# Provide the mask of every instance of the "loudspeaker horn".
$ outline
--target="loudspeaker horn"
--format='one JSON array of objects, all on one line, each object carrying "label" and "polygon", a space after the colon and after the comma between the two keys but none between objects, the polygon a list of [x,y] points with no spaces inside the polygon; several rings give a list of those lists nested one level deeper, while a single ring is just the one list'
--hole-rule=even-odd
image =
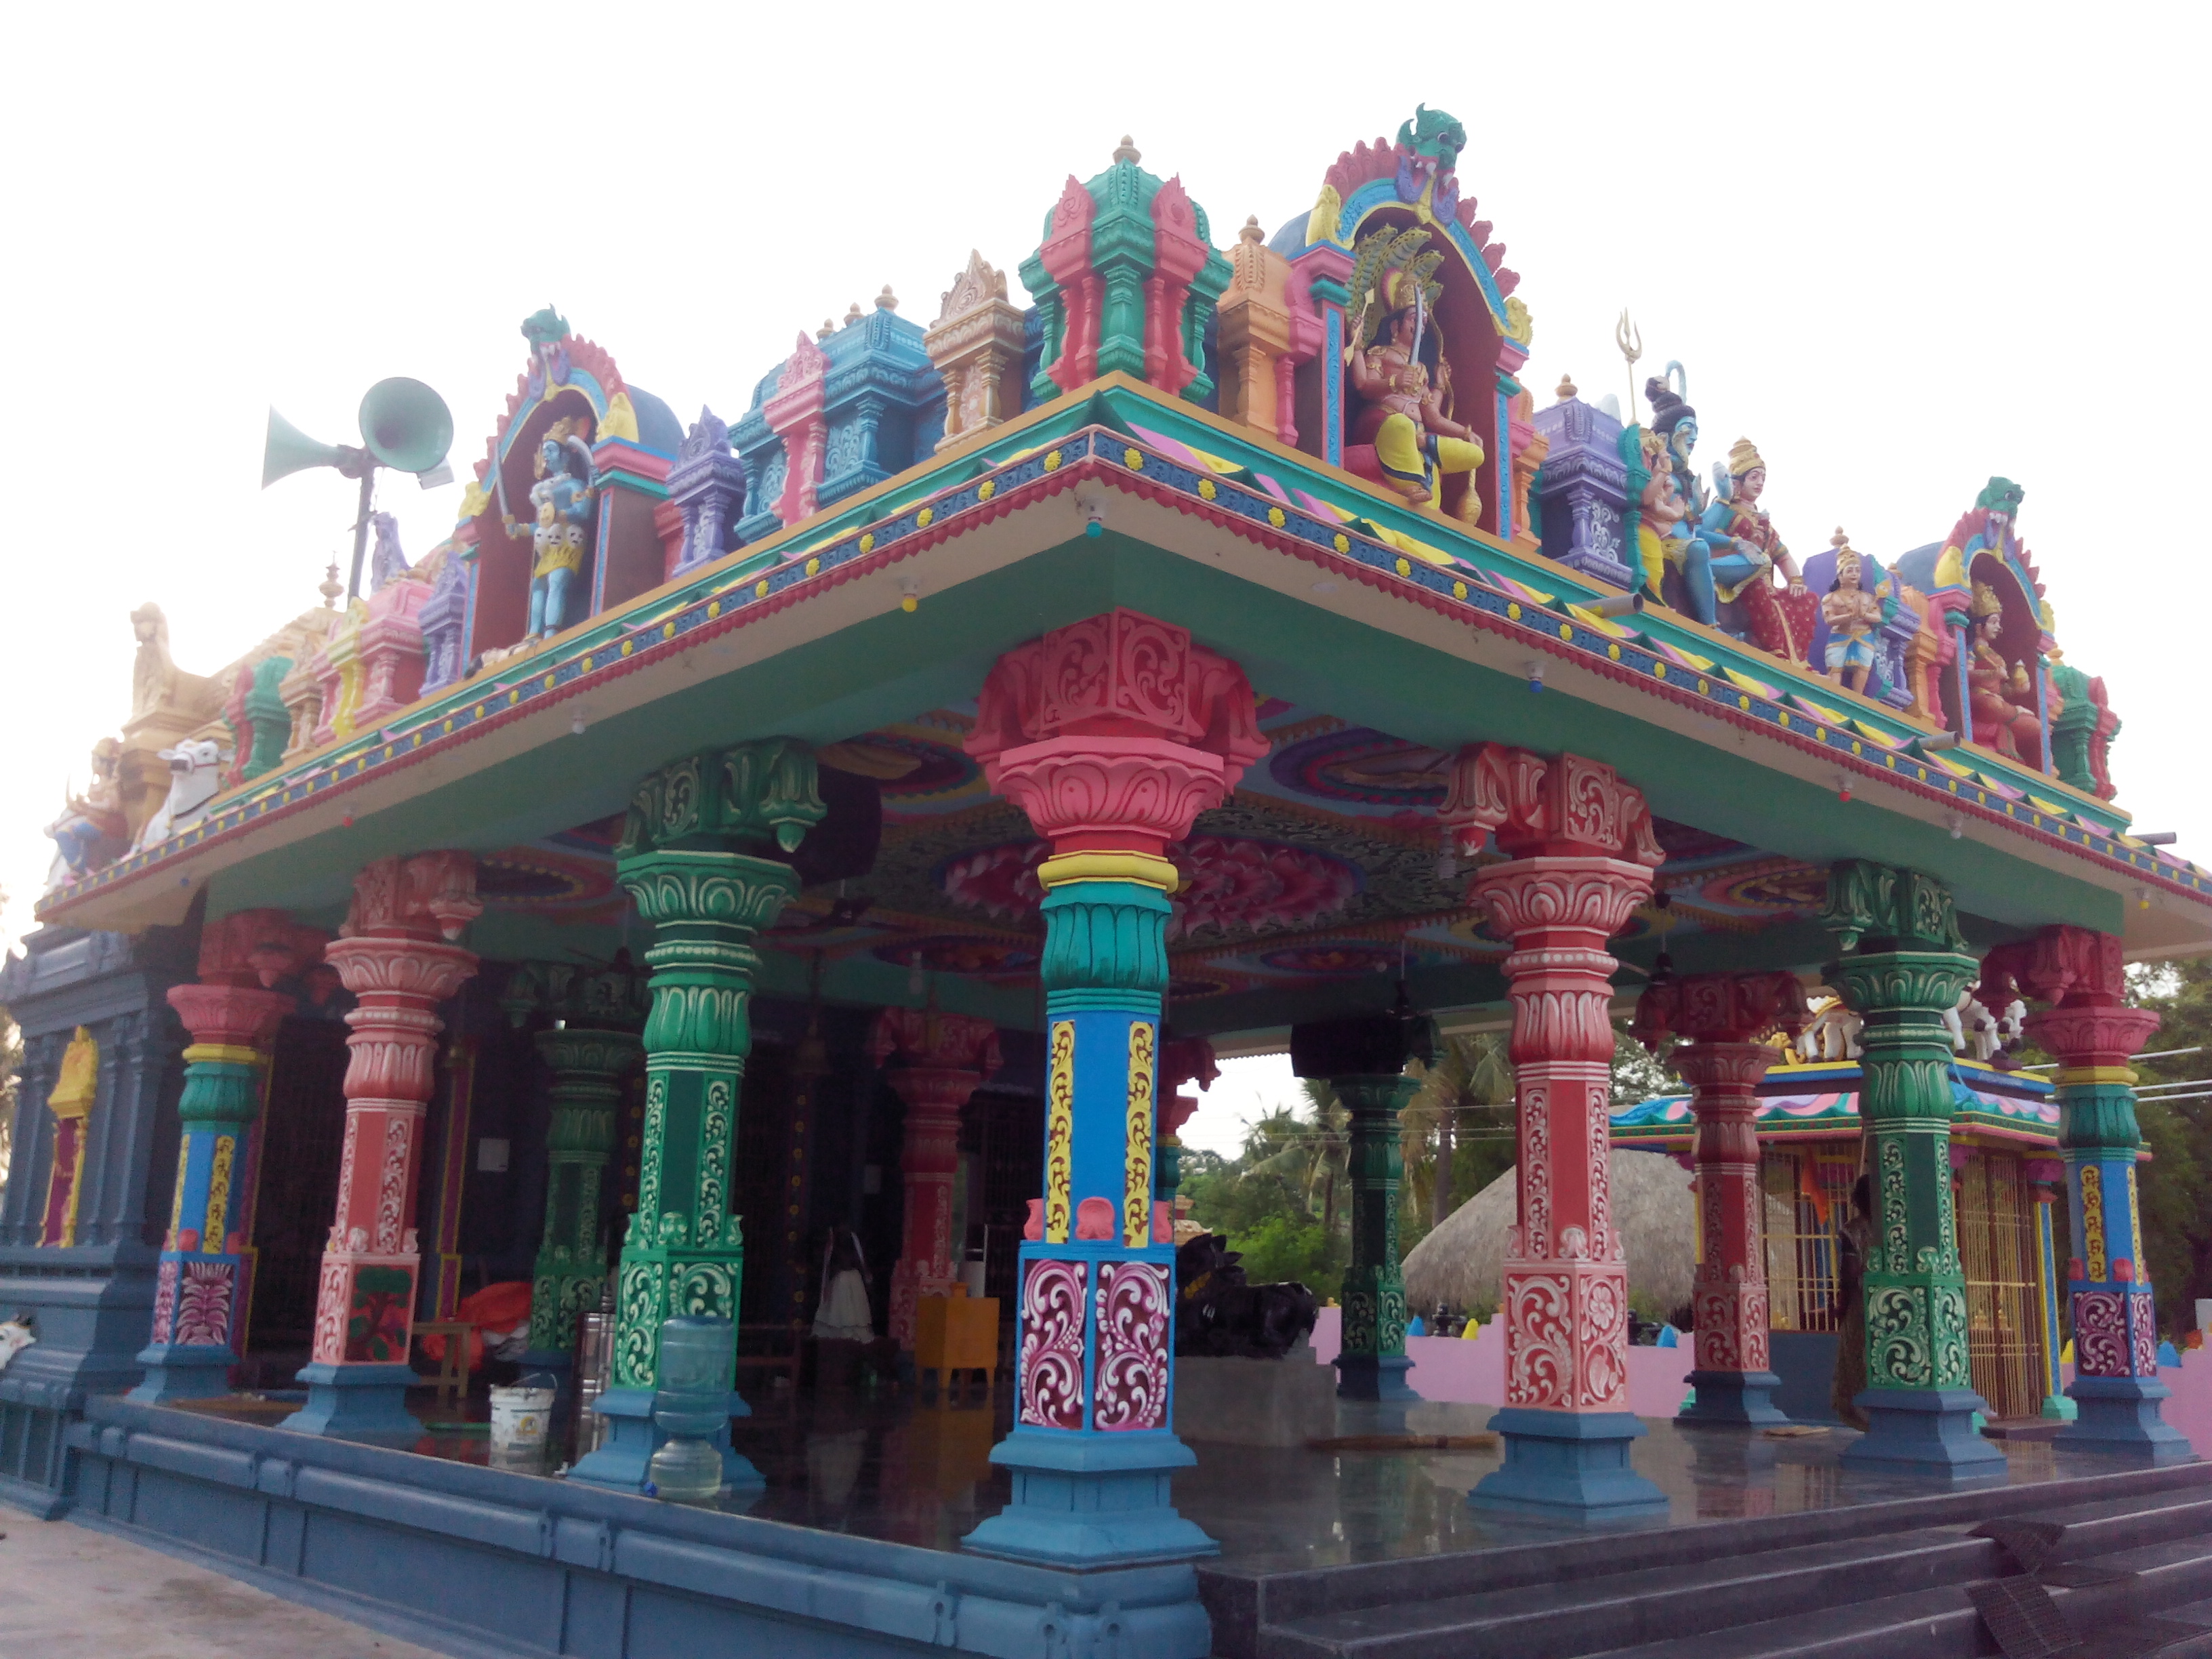
[{"label": "loudspeaker horn", "polygon": [[265,441],[263,488],[295,471],[319,466],[343,467],[347,453],[340,447],[320,443],[298,430],[273,409],[270,409]]},{"label": "loudspeaker horn", "polygon": [[392,377],[376,383],[365,396],[359,409],[359,426],[365,447],[378,462],[396,471],[422,474],[438,466],[446,457],[453,436],[453,423],[447,404],[435,391],[423,383],[408,377]]}]

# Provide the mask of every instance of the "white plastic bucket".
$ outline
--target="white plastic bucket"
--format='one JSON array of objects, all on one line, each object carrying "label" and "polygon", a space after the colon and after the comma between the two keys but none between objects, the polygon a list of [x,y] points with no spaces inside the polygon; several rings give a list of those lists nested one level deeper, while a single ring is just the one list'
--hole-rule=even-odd
[{"label": "white plastic bucket", "polygon": [[503,1450],[540,1447],[544,1443],[556,1393],[553,1389],[495,1388],[489,1391],[491,1443],[494,1449]]}]

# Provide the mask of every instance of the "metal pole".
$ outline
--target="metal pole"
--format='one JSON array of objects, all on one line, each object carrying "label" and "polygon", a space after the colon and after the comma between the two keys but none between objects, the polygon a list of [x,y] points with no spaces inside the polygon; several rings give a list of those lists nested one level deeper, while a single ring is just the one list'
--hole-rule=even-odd
[{"label": "metal pole", "polygon": [[356,523],[348,596],[349,602],[360,597],[364,560],[373,497],[374,467],[372,463],[363,472],[361,480],[357,520]]}]

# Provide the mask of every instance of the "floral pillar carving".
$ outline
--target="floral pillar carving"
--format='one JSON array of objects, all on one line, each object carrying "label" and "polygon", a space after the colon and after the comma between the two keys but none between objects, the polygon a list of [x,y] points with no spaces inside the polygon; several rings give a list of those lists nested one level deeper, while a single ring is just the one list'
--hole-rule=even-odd
[{"label": "floral pillar carving", "polygon": [[597,1306],[606,1275],[605,1246],[600,1232],[599,1207],[602,1179],[612,1152],[623,1080],[638,1059],[641,1045],[635,1033],[565,1026],[538,1035],[535,1046],[552,1073],[548,1180],[544,1228],[534,1269],[530,1347],[535,1353],[567,1358],[574,1346],[577,1312]]},{"label": "floral pillar carving", "polygon": [[1167,1206],[1154,1199],[1156,1066],[1167,969],[1165,933],[1176,871],[1164,854],[1268,749],[1256,727],[1253,692],[1238,666],[1193,644],[1185,629],[1120,609],[1047,635],[1001,657],[987,678],[968,744],[995,791],[1023,808],[1053,853],[1037,869],[1044,899],[1048,1052],[1045,1185],[1020,1253],[1018,1391],[1013,1431],[991,1456],[1012,1470],[1013,1501],[964,1540],[974,1550],[1061,1565],[1104,1566],[1211,1553],[1215,1544],[1170,1506],[1170,1472],[1195,1461],[1170,1428],[1174,1249]]},{"label": "floral pillar carving", "polygon": [[1833,865],[1821,923],[1837,935],[1843,958],[1826,976],[1863,1020],[1861,1105],[1875,1239],[1865,1260],[1864,1291],[1868,1389],[1857,1397],[1871,1426],[1843,1455],[1850,1468],[1962,1481],[2002,1474],[2003,1454],[1972,1428],[1972,1413],[1988,1409],[1971,1386],[1964,1273],[1956,1243],[1949,1143],[1952,1051],[1943,1018],[1976,975],[1977,963],[1965,953],[1948,888],[1920,873],[1853,860]]},{"label": "floral pillar carving", "polygon": [[270,988],[321,960],[325,935],[295,924],[281,910],[236,912],[204,927],[198,964],[198,983],[172,987],[167,996],[189,1035],[184,1087],[178,1108],[181,1135],[172,1211],[157,1267],[155,1314],[149,1346],[137,1356],[146,1378],[128,1397],[148,1405],[225,1394],[245,1307],[245,1203],[252,1128],[259,1114],[270,1044],[295,998]]},{"label": "floral pillar carving", "polygon": [[[824,816],[813,751],[792,739],[771,739],[691,756],[646,777],[635,793],[617,849],[618,878],[656,932],[648,952],[653,1006],[645,1027],[646,1100],[637,1207],[630,1218],[618,1269],[613,1378],[594,1408],[611,1420],[611,1438],[572,1469],[570,1479],[639,1492],[660,1436],[651,1419],[661,1325],[674,1316],[738,1316],[744,1253],[738,1218],[730,1212],[732,1166],[743,1076],[752,1042],[748,1006],[759,963],[753,942],[798,891],[799,879],[784,860]],[[729,1485],[762,1485],[759,1472],[730,1449],[726,1425],[717,1436]],[[744,1402],[731,1393],[732,1415],[747,1414]]]},{"label": "floral pillar carving", "polygon": [[2066,1272],[2077,1374],[2068,1393],[2079,1409],[2076,1419],[2058,1432],[2059,1444],[2160,1463],[2192,1457],[2187,1437],[2162,1420],[2159,1402],[2172,1392],[2157,1376],[2155,1307],[2142,1252],[2136,1164],[2140,1144],[2130,1061],[2159,1026],[2155,1012],[2127,1006],[2120,939],[2070,926],[2047,927],[2031,940],[1993,949],[1983,966],[1983,994],[2011,996],[2014,988],[2048,1006],[2027,1017],[2026,1032],[2059,1062],[2054,1079],[2061,1112],[2060,1146],[2066,1169],[2073,1254]]},{"label": "floral pillar carving", "polygon": [[1517,1218],[1508,1242],[1502,1294],[1507,1328],[1505,1407],[1492,1422],[1504,1437],[1504,1464],[1471,1494],[1482,1505],[1556,1515],[1626,1515],[1663,1510],[1665,1497],[1632,1468],[1631,1444],[1644,1431],[1626,1404],[1627,1291],[1625,1252],[1610,1211],[1609,1067],[1615,1044],[1608,1012],[1615,961],[1605,946],[1650,893],[1651,872],[1662,860],[1644,798],[1605,767],[1571,754],[1549,758],[1492,744],[1462,750],[1455,760],[1441,821],[1453,830],[1463,856],[1480,852],[1492,832],[1507,859],[1477,873],[1471,893],[1513,949],[1504,965],[1515,1013],[1510,1051],[1516,1078]]},{"label": "floral pillar carving", "polygon": [[359,1004],[348,1016],[349,1060],[343,1085],[348,1109],[334,1221],[322,1261],[310,1364],[299,1374],[310,1386],[309,1403],[282,1425],[296,1431],[343,1435],[414,1435],[421,1426],[404,1409],[404,1393],[414,1376],[407,1363],[420,1261],[415,1210],[422,1129],[434,1083],[437,1038],[444,1026],[435,1011],[477,971],[477,957],[452,942],[479,913],[473,857],[460,852],[437,852],[375,861],[357,875],[347,921],[324,957]]},{"label": "floral pillar carving", "polygon": [[1678,1414],[1686,1423],[1778,1424],[1789,1420],[1771,1401],[1779,1380],[1769,1369],[1770,1306],[1765,1266],[1756,1091],[1778,1052],[1761,1039],[1776,1031],[1798,1035],[1808,1021],[1803,991],[1791,974],[1777,972],[1756,975],[1707,974],[1654,982],[1638,1000],[1634,1034],[1654,1051],[1668,1036],[1682,1039],[1668,1061],[1691,1086],[1702,1241],[1693,1282],[1695,1368],[1688,1379],[1696,1398]]},{"label": "floral pillar carving", "polygon": [[953,1200],[961,1109],[1000,1061],[996,1030],[988,1021],[927,1009],[885,1008],[874,1024],[868,1053],[878,1067],[895,1061],[886,1077],[906,1106],[902,1152],[904,1201],[903,1249],[890,1276],[889,1329],[903,1352],[914,1348],[918,1299],[925,1296],[949,1296],[957,1281],[957,1242],[952,1237]]}]

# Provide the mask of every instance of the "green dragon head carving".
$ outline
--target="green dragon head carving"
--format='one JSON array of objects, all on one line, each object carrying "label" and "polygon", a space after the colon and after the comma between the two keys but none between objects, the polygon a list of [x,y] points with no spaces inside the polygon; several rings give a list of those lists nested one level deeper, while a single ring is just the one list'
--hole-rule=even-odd
[{"label": "green dragon head carving", "polygon": [[1440,173],[1452,171],[1468,139],[1466,130],[1457,118],[1442,111],[1430,112],[1424,104],[1417,106],[1416,117],[1401,124],[1396,142],[1419,155],[1433,159]]}]

